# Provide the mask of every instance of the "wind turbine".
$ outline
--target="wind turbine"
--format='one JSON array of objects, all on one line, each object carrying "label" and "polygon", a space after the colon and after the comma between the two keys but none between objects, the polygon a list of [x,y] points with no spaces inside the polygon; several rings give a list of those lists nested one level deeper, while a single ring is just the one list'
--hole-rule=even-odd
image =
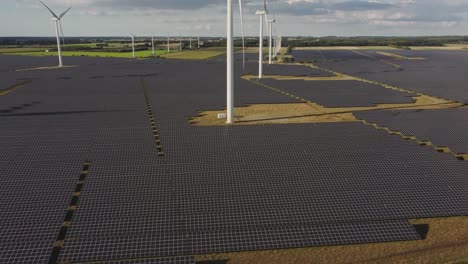
[{"label": "wind turbine", "polygon": [[[233,26],[233,0],[227,0],[227,97],[227,101],[226,105],[227,111],[226,117],[227,119],[226,123],[231,125],[234,124],[234,49]],[[240,17],[242,32],[242,40],[243,46],[244,58],[245,60],[245,51],[244,32],[243,19],[242,4],[242,0],[239,0],[239,7]]]},{"label": "wind turbine", "polygon": [[200,36],[198,34],[198,49],[200,49]]},{"label": "wind turbine", "polygon": [[132,40],[132,57],[135,58],[135,36],[132,32],[132,34],[130,34],[130,36]]},{"label": "wind turbine", "polygon": [[167,39],[167,52],[170,53],[170,38],[168,34]]},{"label": "wind turbine", "polygon": [[260,80],[263,76],[263,23],[267,24],[268,18],[267,20],[267,15],[266,0],[264,0],[264,10],[258,11],[256,13],[260,18],[260,26],[259,45],[259,70],[258,77]]},{"label": "wind turbine", "polygon": [[277,22],[274,20],[276,19],[272,19],[267,21],[269,25],[269,64],[272,64],[272,31],[273,27],[272,29],[273,23]]},{"label": "wind turbine", "polygon": [[154,32],[152,35],[152,55],[155,55],[155,51],[154,40]]},{"label": "wind turbine", "polygon": [[55,22],[56,34],[57,42],[57,46],[59,62],[59,67],[63,67],[61,51],[61,47],[60,38],[59,27],[61,33],[63,42],[64,42],[62,26],[61,25],[61,20],[65,15],[71,8],[71,7],[58,16],[43,2],[41,0],[40,3],[46,7],[52,15],[53,16],[52,20]]},{"label": "wind turbine", "polygon": [[190,50],[192,50],[192,37],[190,37]]}]

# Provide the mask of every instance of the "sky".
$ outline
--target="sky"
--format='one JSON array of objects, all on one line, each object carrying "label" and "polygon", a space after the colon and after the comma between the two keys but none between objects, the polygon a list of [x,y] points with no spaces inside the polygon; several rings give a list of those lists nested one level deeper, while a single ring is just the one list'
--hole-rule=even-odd
[{"label": "sky", "polygon": [[[267,7],[271,17],[276,17],[275,33],[284,36],[416,36],[441,35],[468,35],[468,0],[267,0]],[[43,0],[56,13],[61,13],[71,5],[72,9],[62,20],[65,36],[125,36],[131,33],[141,36],[148,36],[154,33],[157,36],[217,36],[224,37],[226,33],[226,0]],[[0,36],[54,36],[55,32],[50,13],[36,0],[2,0],[0,8]],[[255,14],[256,10],[263,9],[263,0],[242,0],[246,36],[258,35],[259,19]],[[233,0],[235,11],[235,27],[236,35],[240,35],[240,24],[238,12],[238,0]]]}]

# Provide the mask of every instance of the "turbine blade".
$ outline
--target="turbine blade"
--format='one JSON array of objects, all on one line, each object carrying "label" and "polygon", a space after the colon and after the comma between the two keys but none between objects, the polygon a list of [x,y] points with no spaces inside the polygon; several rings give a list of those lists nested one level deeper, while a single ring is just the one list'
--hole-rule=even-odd
[{"label": "turbine blade", "polygon": [[240,14],[241,30],[242,41],[243,57],[243,68],[245,68],[245,39],[244,28],[243,13],[242,4],[242,0],[239,0],[239,10]]},{"label": "turbine blade", "polygon": [[264,0],[264,11],[267,12],[267,4],[266,0]]},{"label": "turbine blade", "polygon": [[39,1],[41,4],[45,6],[54,17],[55,18],[59,19],[59,17],[47,6],[44,2],[40,1]]},{"label": "turbine blade", "polygon": [[69,13],[67,12],[71,10],[71,7],[69,8],[59,16],[59,20],[60,19],[64,17],[66,13]]},{"label": "turbine blade", "polygon": [[58,20],[59,24],[60,33],[61,35],[63,44],[65,45],[65,40],[63,32],[62,23],[61,25],[61,20]]}]

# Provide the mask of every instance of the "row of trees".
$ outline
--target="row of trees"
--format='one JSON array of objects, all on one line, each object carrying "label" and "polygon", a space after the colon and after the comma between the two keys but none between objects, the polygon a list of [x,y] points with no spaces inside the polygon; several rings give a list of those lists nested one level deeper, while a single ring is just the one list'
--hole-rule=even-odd
[{"label": "row of trees", "polygon": [[[289,46],[294,47],[337,46],[394,46],[398,47],[417,46],[442,46],[446,44],[468,44],[468,36],[416,37],[330,37],[318,38],[312,37],[283,37],[283,41],[282,46],[285,47]],[[22,46],[41,45],[52,45],[56,42],[55,38],[23,38],[5,37],[0,39],[0,45]],[[81,38],[67,37],[67,44],[100,43],[93,48],[95,49],[106,48],[106,43],[113,42],[129,43],[129,39],[115,38]],[[226,40],[223,38],[203,38],[203,47],[226,47]],[[248,37],[245,41],[246,47],[258,47],[258,38],[252,37]],[[241,39],[235,39],[235,46],[241,46]],[[163,45],[167,42],[159,40],[157,44]],[[183,44],[188,45],[188,41],[185,40]],[[194,43],[196,46],[196,40],[194,39]],[[265,45],[268,43],[265,39]]]}]

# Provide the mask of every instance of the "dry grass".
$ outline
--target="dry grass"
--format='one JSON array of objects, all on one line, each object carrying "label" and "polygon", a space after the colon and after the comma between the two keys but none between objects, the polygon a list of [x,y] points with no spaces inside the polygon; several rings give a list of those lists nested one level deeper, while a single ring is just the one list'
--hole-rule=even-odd
[{"label": "dry grass", "polygon": [[47,47],[32,47],[28,48],[12,47],[3,47],[1,48],[0,49],[0,54],[18,53],[27,52],[41,52],[49,48]]},{"label": "dry grass", "polygon": [[[383,104],[371,107],[355,107],[333,108],[328,108],[312,102],[302,102],[286,104],[259,104],[235,108],[235,120],[237,125],[279,124],[290,123],[313,123],[336,122],[353,122],[358,121],[352,113],[353,112],[367,111],[389,109],[439,109],[456,107],[460,105],[443,99],[422,95],[415,97],[415,103],[401,104]],[[226,125],[224,119],[218,119],[217,114],[225,112],[223,110],[208,111],[200,112],[199,116],[192,119],[192,123],[196,126],[221,126]]]},{"label": "dry grass", "polygon": [[[262,77],[266,79],[287,80],[294,80],[315,81],[340,81],[359,80],[356,78],[351,76],[345,75],[338,75],[327,77],[319,77],[299,76],[290,76],[270,75],[265,75]],[[256,75],[246,75],[242,78],[249,80],[254,80],[258,78],[258,76]]]},{"label": "dry grass", "polygon": [[399,50],[398,48],[387,46],[339,46],[333,47],[324,46],[322,47],[295,47],[294,50]]},{"label": "dry grass", "polygon": [[224,50],[210,50],[206,49],[208,50],[202,50],[182,51],[174,53],[170,53],[161,55],[162,58],[173,59],[197,60],[204,60],[225,54],[227,52]]},{"label": "dry grass", "polygon": [[336,264],[353,263],[377,263],[381,264],[408,263],[454,263],[458,261],[468,260],[468,217],[455,217],[451,218],[425,219],[411,221],[412,224],[429,224],[429,231],[426,239],[421,241],[398,242],[341,246],[307,248],[234,253],[205,255],[196,257],[197,261],[210,260],[229,260],[227,264],[296,264],[319,263],[332,263]]},{"label": "dry grass", "polygon": [[55,70],[65,68],[72,68],[77,67],[79,66],[70,65],[66,65],[61,67],[57,66],[41,67],[40,67],[24,69],[20,69],[16,70],[17,72],[26,71],[44,70]]},{"label": "dry grass", "polygon": [[468,154],[461,154],[451,153],[454,154],[456,157],[457,155],[457,158],[461,160],[468,161]]},{"label": "dry grass", "polygon": [[24,81],[20,83],[19,83],[5,89],[0,90],[0,96],[3,96],[12,92],[18,89],[31,82],[32,81]]},{"label": "dry grass", "polygon": [[[327,114],[320,106],[306,103],[294,103],[292,104],[261,104],[235,108],[235,120],[237,125],[277,124],[292,123],[311,123],[334,122],[348,122],[357,121],[355,117],[350,113],[331,113]],[[225,119],[217,119],[217,114],[225,111],[206,111],[200,113],[200,115],[192,120],[193,124],[197,126],[218,126],[225,125]]]}]

